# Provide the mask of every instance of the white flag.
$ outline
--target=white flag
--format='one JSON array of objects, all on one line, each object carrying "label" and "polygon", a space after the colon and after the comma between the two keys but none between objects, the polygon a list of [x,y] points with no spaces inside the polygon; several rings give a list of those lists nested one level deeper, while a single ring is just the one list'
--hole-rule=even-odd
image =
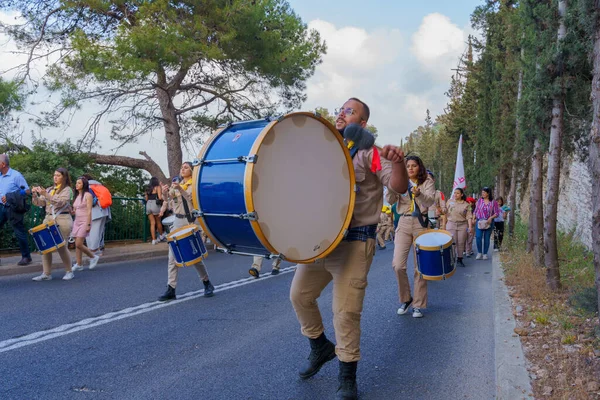
[{"label": "white flag", "polygon": [[462,134],[459,139],[459,142],[456,162],[454,182],[453,185],[453,191],[457,188],[461,188],[465,189],[467,187],[466,182],[463,160],[462,151]]}]

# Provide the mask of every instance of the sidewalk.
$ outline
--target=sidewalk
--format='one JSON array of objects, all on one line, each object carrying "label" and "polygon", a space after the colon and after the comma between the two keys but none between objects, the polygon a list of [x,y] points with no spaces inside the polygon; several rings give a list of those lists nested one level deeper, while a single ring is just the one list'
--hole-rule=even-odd
[{"label": "sidewalk", "polygon": [[[152,246],[152,243],[131,242],[119,242],[115,243],[108,243],[99,261],[99,264],[159,257],[167,257],[168,253],[168,245],[165,241]],[[32,263],[25,266],[20,266],[16,264],[22,259],[20,254],[0,256],[0,276],[14,275],[41,272],[42,270],[41,255],[36,252],[32,254]],[[63,270],[64,267],[58,254],[53,254],[52,270]],[[75,262],[75,250],[70,250],[72,261]],[[88,266],[87,256],[84,255],[84,265]],[[215,247],[208,244],[207,249],[211,250]]]}]

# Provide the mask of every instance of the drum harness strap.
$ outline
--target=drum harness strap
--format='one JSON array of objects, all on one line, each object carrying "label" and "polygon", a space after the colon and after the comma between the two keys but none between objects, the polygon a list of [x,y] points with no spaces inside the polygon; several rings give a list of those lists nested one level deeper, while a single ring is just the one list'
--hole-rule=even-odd
[{"label": "drum harness strap", "polygon": [[186,200],[182,197],[182,202],[184,207],[186,219],[187,219],[189,223],[192,223],[194,221],[194,217],[192,216],[190,212],[189,207]]}]

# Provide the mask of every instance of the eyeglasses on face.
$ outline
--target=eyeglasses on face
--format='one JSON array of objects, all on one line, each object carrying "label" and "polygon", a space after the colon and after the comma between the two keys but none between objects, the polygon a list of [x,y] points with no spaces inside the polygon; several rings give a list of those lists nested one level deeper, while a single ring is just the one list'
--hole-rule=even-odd
[{"label": "eyeglasses on face", "polygon": [[346,115],[353,115],[358,114],[358,112],[352,108],[348,107],[344,108],[345,107],[343,107],[335,109],[335,115],[339,115],[343,112]]}]

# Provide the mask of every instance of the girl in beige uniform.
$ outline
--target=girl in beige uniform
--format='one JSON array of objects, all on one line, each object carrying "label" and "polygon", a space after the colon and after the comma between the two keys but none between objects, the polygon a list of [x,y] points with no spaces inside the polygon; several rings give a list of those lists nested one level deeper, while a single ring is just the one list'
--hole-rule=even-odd
[{"label": "girl in beige uniform", "polygon": [[[411,295],[411,290],[407,273],[407,262],[410,249],[416,236],[425,229],[421,224],[417,215],[420,211],[423,220],[427,222],[427,210],[435,201],[435,189],[434,182],[428,174],[420,158],[416,156],[410,156],[405,158],[409,181],[409,190],[400,196],[396,196],[398,203],[397,207],[399,219],[395,234],[393,264],[398,283],[399,295],[401,305],[397,312],[398,316],[405,314],[412,303],[413,309],[413,318],[419,318],[423,316],[421,309],[427,307],[427,282],[418,273],[415,266],[414,271],[414,299]],[[391,199],[390,204],[394,203],[396,199]]]},{"label": "girl in beige uniform", "polygon": [[[32,201],[34,205],[41,207],[45,207],[46,215],[43,223],[47,223],[54,220],[59,229],[64,240],[67,240],[72,230],[73,222],[70,211],[71,203],[73,196],[70,177],[68,171],[64,168],[58,168],[55,172],[53,178],[54,182],[54,186],[44,189],[39,186],[32,188]],[[65,274],[62,280],[70,280],[74,278],[71,262],[71,257],[67,246],[65,245],[58,249],[57,251],[65,267]],[[42,255],[43,274],[33,278],[34,281],[43,281],[52,279],[51,271],[52,263],[52,252]]]},{"label": "girl in beige uniform", "polygon": [[[180,168],[181,182],[173,182],[171,188],[166,185],[163,186],[163,200],[168,194],[171,199],[173,205],[173,209],[176,218],[171,228],[171,232],[183,226],[195,223],[195,221],[189,222],[186,216],[186,212],[184,202],[186,203],[190,212],[193,208],[192,203],[192,174],[193,168],[191,162],[184,162]],[[172,252],[169,248],[168,265],[168,284],[166,292],[157,299],[160,301],[164,301],[176,299],[176,290],[178,274],[178,268],[175,264],[175,260]],[[203,282],[204,288],[204,297],[213,297],[214,287],[210,281],[204,262],[201,261],[193,265]]]},{"label": "girl in beige uniform", "polygon": [[447,230],[452,234],[455,245],[456,244],[455,248],[457,259],[457,265],[461,267],[465,267],[463,260],[463,253],[465,252],[465,248],[468,232],[472,231],[472,212],[470,204],[465,201],[465,195],[462,188],[456,188],[453,194],[453,198],[448,201],[447,205],[443,210],[448,219]]}]

